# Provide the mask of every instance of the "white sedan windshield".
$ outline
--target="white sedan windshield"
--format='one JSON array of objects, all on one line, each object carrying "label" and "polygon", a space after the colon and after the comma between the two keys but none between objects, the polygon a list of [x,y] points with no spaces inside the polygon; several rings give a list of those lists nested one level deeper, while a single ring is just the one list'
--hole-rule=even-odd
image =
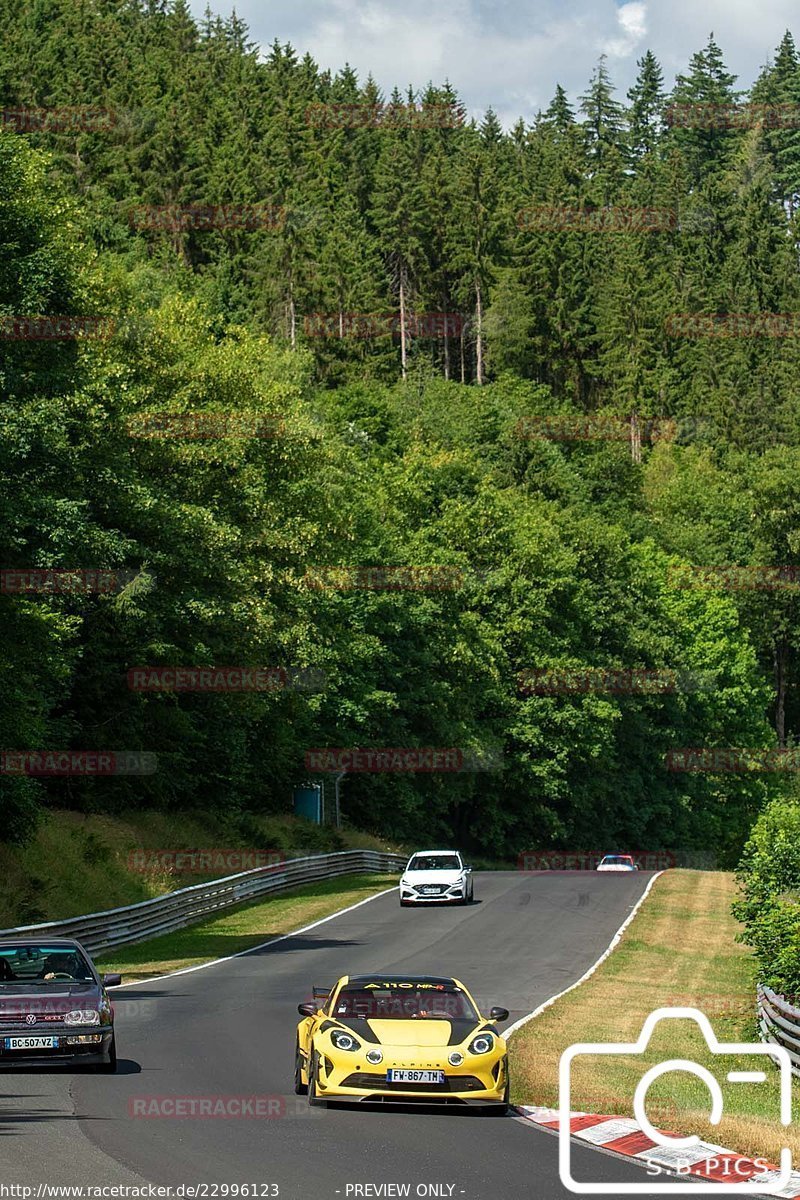
[{"label": "white sedan windshield", "polygon": [[408,866],[408,871],[445,870],[459,870],[461,865],[456,855],[417,855],[410,862]]}]

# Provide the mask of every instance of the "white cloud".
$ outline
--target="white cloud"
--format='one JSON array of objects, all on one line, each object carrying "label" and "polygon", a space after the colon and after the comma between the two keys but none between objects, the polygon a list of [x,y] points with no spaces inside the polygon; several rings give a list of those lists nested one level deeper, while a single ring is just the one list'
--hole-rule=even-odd
[{"label": "white cloud", "polygon": [[[453,7],[437,7],[413,2],[400,5],[382,0],[370,0],[355,5],[348,0],[332,0],[321,17],[308,28],[305,46],[316,60],[334,70],[349,61],[363,79],[370,71],[387,91],[395,84],[404,89],[410,82],[419,87],[432,78],[441,81],[447,74],[453,22],[463,27],[472,23],[467,0],[458,0]],[[470,43],[474,34],[472,29],[466,38]]]},{"label": "white cloud", "polygon": [[632,0],[620,7],[617,12],[617,21],[624,36],[611,39],[605,43],[604,50],[610,57],[619,58],[627,57],[637,48],[647,32],[647,5],[636,0]]},{"label": "white cloud", "polygon": [[635,1],[625,4],[618,10],[618,20],[624,30],[637,39],[641,38],[646,32],[647,5]]},{"label": "white cloud", "polygon": [[[336,72],[348,61],[362,80],[371,72],[385,92],[450,79],[471,113],[479,114],[491,105],[507,126],[522,114],[528,121],[549,102],[559,81],[574,100],[584,91],[601,53],[608,54],[610,71],[621,99],[636,78],[636,60],[650,47],[662,64],[667,88],[671,86],[676,72],[686,72],[691,54],[703,47],[711,29],[722,48],[729,69],[740,76],[741,86],[749,86],[797,14],[792,0],[721,0],[629,0],[621,5],[609,0],[403,0],[319,0],[236,0],[237,13],[249,23],[252,38],[267,48],[274,39],[291,42],[300,55],[308,51],[321,67]],[[195,16],[202,17],[207,0],[191,0]],[[234,0],[210,0],[224,11]]]}]

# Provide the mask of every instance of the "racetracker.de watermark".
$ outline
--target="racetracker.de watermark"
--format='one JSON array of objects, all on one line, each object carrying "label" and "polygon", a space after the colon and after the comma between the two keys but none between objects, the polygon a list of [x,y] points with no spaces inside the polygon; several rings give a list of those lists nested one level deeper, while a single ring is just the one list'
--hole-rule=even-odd
[{"label": "racetracker.de watermark", "polygon": [[749,103],[745,104],[693,103],[682,103],[676,102],[667,106],[664,116],[666,125],[676,128],[722,129],[749,129],[759,125],[768,128],[800,128],[800,105],[789,103],[769,104]]},{"label": "racetracker.de watermark", "polygon": [[[0,594],[16,595],[91,594],[112,594],[119,593],[140,575],[140,571],[90,568],[67,569],[31,568],[7,568],[0,570]],[[154,577],[148,574],[148,583],[152,584]]]},{"label": "racetracker.de watermark", "polygon": [[457,590],[464,587],[473,574],[460,567],[443,564],[423,565],[353,567],[347,566],[316,566],[308,568],[303,578],[304,584],[313,590],[355,590],[405,592],[433,592]]},{"label": "racetracker.de watermark", "polygon": [[665,319],[664,327],[668,336],[690,338],[776,337],[800,337],[800,313],[784,313],[758,312],[754,313],[742,313],[672,314]]},{"label": "racetracker.de watermark", "polygon": [[567,695],[584,694],[647,695],[671,694],[713,690],[716,684],[716,672],[608,668],[541,668],[525,670],[518,674],[519,692],[524,695]]},{"label": "racetracker.de watermark", "polygon": [[699,1007],[707,1017],[719,1019],[734,1019],[754,1016],[756,1012],[756,1006],[755,997],[751,995],[743,995],[739,998],[733,997],[714,997],[692,993],[673,993],[664,998],[663,1005],[677,1007]]},{"label": "racetracker.de watermark", "polygon": [[143,751],[77,750],[27,750],[23,751],[0,751],[0,774],[13,775],[94,777],[99,776],[130,775],[151,775],[157,771],[157,757],[155,753]]},{"label": "racetracker.de watermark", "polygon": [[720,773],[737,772],[746,773],[800,771],[800,747],[745,748],[725,747],[691,747],[669,750],[664,758],[667,770],[674,772],[697,772]]},{"label": "racetracker.de watermark", "polygon": [[296,1115],[309,1109],[307,1102],[301,1104],[285,1096],[272,1094],[248,1095],[151,1095],[129,1096],[128,1103],[128,1116],[136,1119],[273,1119]]},{"label": "racetracker.de watermark", "polygon": [[129,437],[144,439],[179,439],[196,440],[232,438],[274,438],[282,436],[286,430],[283,418],[274,414],[238,412],[223,413],[202,411],[179,413],[159,411],[137,414],[126,419],[126,430]]},{"label": "racetracker.de watermark", "polygon": [[151,692],[208,693],[306,691],[324,690],[326,682],[325,672],[318,668],[272,667],[231,667],[142,666],[129,669],[127,676],[129,690]]},{"label": "racetracker.de watermark", "polygon": [[667,579],[670,586],[683,589],[712,589],[738,591],[756,591],[797,590],[800,586],[800,565],[741,565],[697,566],[689,564],[672,565],[668,570]]},{"label": "racetracker.de watermark", "polygon": [[453,104],[423,105],[386,103],[337,103],[329,104],[317,102],[306,107],[305,118],[308,125],[315,128],[337,129],[342,128],[375,128],[384,130],[450,128],[461,126],[465,123],[465,112],[460,106]]},{"label": "racetracker.de watermark", "polygon": [[131,872],[146,873],[153,871],[188,874],[205,873],[212,871],[231,874],[280,865],[286,861],[286,856],[282,851],[274,849],[232,849],[211,848],[194,850],[176,849],[139,849],[128,852],[127,867]]},{"label": "racetracker.de watermark", "polygon": [[0,109],[0,127],[21,132],[72,132],[109,131],[117,122],[117,113],[113,110],[89,106],[62,106],[50,108],[17,107]]},{"label": "racetracker.de watermark", "polygon": [[[570,851],[548,850],[527,850],[519,853],[517,869],[524,872],[557,871],[595,871],[600,862],[609,855],[609,851]],[[614,857],[630,857],[640,870],[660,871],[674,868],[678,865],[676,853],[670,850],[615,851]]]},{"label": "racetracker.de watermark", "polygon": [[113,334],[116,324],[111,317],[96,315],[22,315],[0,314],[0,340],[40,341],[45,340],[70,340],[82,337],[107,339]]},{"label": "racetracker.de watermark", "polygon": [[43,996],[37,997],[10,996],[5,998],[0,998],[0,1025],[9,1018],[32,1017],[32,1020],[26,1020],[25,1025],[34,1026],[38,1023],[46,1024],[50,1023],[63,1022],[65,1013],[71,1006],[68,1002],[70,998],[62,993],[55,997],[47,998]]},{"label": "racetracker.de watermark", "polygon": [[433,312],[417,314],[407,313],[404,318],[398,313],[382,313],[342,312],[338,313],[312,313],[304,317],[304,334],[313,337],[346,338],[367,338],[385,336],[401,336],[404,327],[406,336],[437,338],[460,336],[466,320],[460,313]]},{"label": "racetracker.de watermark", "polygon": [[308,770],[317,772],[378,773],[446,773],[493,771],[504,769],[502,752],[489,750],[483,751],[453,747],[329,748],[308,749],[305,753],[305,765]]},{"label": "racetracker.de watermark", "polygon": [[186,230],[205,231],[234,229],[239,230],[280,230],[286,225],[287,213],[285,207],[262,203],[215,204],[195,204],[148,206],[138,206],[129,212],[129,222],[134,229],[177,232]]},{"label": "racetracker.de watermark", "polygon": [[662,232],[676,229],[678,224],[677,214],[674,210],[617,206],[607,206],[596,208],[546,204],[527,206],[517,212],[517,224],[520,229],[531,231],[626,232]]},{"label": "racetracker.de watermark", "polygon": [[697,424],[695,419],[655,418],[625,418],[612,415],[563,413],[548,415],[531,415],[520,418],[514,428],[515,436],[528,440],[574,441],[595,440],[628,442],[635,433],[643,440],[653,442],[675,440],[688,429],[694,430]]}]

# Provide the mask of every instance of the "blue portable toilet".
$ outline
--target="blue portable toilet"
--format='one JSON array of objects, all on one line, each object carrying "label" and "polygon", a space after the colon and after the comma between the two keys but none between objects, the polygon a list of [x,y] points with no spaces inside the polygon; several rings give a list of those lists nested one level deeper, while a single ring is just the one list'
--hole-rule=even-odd
[{"label": "blue portable toilet", "polygon": [[295,788],[293,795],[294,814],[312,821],[318,824],[322,824],[322,790],[320,784],[307,784]]}]

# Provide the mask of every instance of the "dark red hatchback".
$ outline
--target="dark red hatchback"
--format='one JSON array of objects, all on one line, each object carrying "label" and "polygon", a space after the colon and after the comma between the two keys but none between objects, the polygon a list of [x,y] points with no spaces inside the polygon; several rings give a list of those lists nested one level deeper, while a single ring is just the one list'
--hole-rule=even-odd
[{"label": "dark red hatchback", "polygon": [[88,955],[79,942],[71,939],[29,938],[0,939],[0,1066],[67,1064],[86,1066],[97,1071],[112,1072],[116,1070],[116,1050],[112,1006],[105,988],[121,983],[119,974],[99,976]]}]

